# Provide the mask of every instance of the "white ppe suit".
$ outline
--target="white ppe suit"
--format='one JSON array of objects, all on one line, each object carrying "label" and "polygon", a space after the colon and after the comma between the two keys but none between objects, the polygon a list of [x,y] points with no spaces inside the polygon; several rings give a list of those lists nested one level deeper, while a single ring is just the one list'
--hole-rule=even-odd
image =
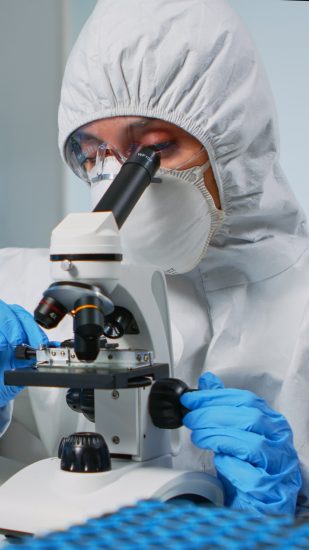
[{"label": "white ppe suit", "polygon": [[[220,195],[221,206],[225,214],[224,222],[212,241],[205,258],[191,273],[167,277],[177,368],[175,375],[195,387],[199,375],[207,369],[219,376],[227,387],[247,388],[264,398],[271,407],[285,415],[293,429],[294,441],[302,466],[304,504],[309,505],[309,412],[307,403],[309,356],[309,244],[304,217],[282,173],[278,160],[277,122],[269,86],[250,38],[238,18],[225,0],[129,0],[99,0],[93,13],[84,27],[70,56],[65,72],[59,114],[59,146],[64,157],[64,144],[70,134],[82,125],[101,118],[129,115],[160,118],[177,125],[197,138],[207,150]],[[42,273],[47,273],[45,252],[3,250],[1,262],[1,298],[19,303],[24,306],[34,305],[44,287]],[[183,429],[184,447],[175,461],[178,467],[209,470],[209,454],[191,445],[189,431]],[[30,274],[40,279],[40,284],[31,282],[26,272],[22,277],[24,295],[9,290],[8,275],[20,256],[26,263],[32,258],[38,265]],[[39,397],[31,397],[36,420],[43,413],[38,410]],[[53,427],[55,446],[57,429],[62,433],[61,418]],[[52,404],[40,402],[42,409],[53,411]],[[29,390],[32,395],[44,390]],[[47,432],[39,434],[47,440]]]}]

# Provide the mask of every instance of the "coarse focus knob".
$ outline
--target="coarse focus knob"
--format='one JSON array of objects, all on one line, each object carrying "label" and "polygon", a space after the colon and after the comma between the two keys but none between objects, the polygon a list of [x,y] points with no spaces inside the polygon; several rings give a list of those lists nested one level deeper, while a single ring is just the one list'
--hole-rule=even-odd
[{"label": "coarse focus knob", "polygon": [[102,472],[111,470],[111,465],[110,454],[106,442],[101,434],[93,432],[78,432],[62,438],[58,451],[58,456],[61,460],[61,469],[69,472],[88,473]]},{"label": "coarse focus knob", "polygon": [[93,388],[70,388],[67,392],[66,397],[66,401],[69,407],[74,411],[83,414],[86,418],[92,422],[95,422],[94,399],[94,392]]},{"label": "coarse focus knob", "polygon": [[182,426],[182,420],[184,416],[189,411],[180,403],[180,398],[185,392],[194,391],[189,388],[186,383],[181,380],[174,378],[168,378],[156,381],[153,385],[150,392],[148,406],[150,416],[154,425],[159,428],[168,429],[175,429]]}]

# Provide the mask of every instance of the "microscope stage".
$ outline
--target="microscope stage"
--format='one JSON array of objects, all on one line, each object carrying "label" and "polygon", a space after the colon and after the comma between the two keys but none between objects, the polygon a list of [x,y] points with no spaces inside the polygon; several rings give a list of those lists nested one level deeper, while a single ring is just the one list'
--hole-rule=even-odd
[{"label": "microscope stage", "polygon": [[153,364],[153,365],[137,367],[114,367],[98,368],[86,366],[48,366],[30,367],[6,371],[4,375],[5,384],[12,385],[27,386],[82,388],[107,389],[120,389],[134,387],[146,386],[151,383],[151,379],[155,380],[169,377],[169,368],[168,364]]}]

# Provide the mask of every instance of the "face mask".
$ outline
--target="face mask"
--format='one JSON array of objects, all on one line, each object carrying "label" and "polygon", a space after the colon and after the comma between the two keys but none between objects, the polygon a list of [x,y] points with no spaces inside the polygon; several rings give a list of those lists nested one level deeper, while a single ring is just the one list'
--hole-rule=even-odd
[{"label": "face mask", "polygon": [[126,259],[142,264],[151,264],[157,266],[168,274],[186,273],[194,269],[205,256],[210,240],[223,221],[224,213],[215,207],[213,200],[204,183],[204,173],[210,165],[208,161],[204,166],[196,167],[180,171],[159,169],[153,181],[145,191],[122,227],[120,233]]},{"label": "face mask", "polygon": [[93,167],[91,171],[88,172],[88,178],[92,181],[90,190],[91,208],[94,209],[94,208],[105,193],[120,170],[122,165],[114,156],[110,156],[105,159],[104,164],[104,170],[98,181],[97,170],[96,166]]}]

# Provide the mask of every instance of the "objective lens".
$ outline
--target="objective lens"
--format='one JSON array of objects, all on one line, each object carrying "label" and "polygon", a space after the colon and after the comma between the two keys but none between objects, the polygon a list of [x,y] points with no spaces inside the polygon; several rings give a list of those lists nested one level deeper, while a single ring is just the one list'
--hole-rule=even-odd
[{"label": "objective lens", "polygon": [[95,360],[100,350],[100,337],[103,333],[104,321],[104,315],[102,309],[101,311],[102,304],[100,300],[97,296],[84,296],[77,301],[74,307],[74,347],[76,355],[78,359],[90,362]]},{"label": "objective lens", "polygon": [[37,323],[41,326],[46,329],[50,329],[56,327],[66,314],[68,311],[63,305],[53,298],[49,296],[44,296],[41,300],[34,312],[34,318]]}]

